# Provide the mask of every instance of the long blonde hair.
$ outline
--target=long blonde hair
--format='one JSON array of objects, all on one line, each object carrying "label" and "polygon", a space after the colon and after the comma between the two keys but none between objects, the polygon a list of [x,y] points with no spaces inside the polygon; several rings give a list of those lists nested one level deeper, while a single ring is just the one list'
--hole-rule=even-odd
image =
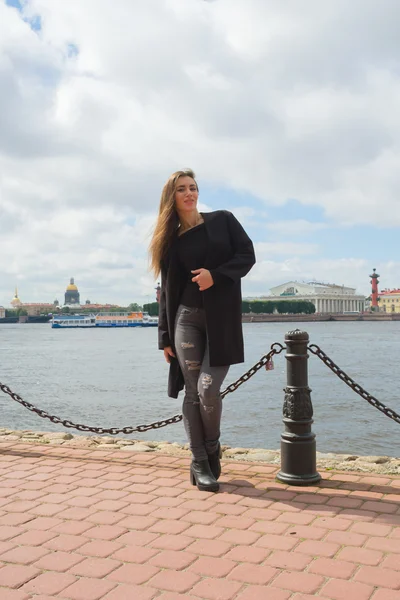
[{"label": "long blonde hair", "polygon": [[149,244],[150,267],[156,278],[159,274],[161,269],[161,260],[165,257],[173,236],[179,225],[178,215],[175,206],[175,194],[178,181],[180,177],[190,177],[195,181],[195,173],[190,169],[185,169],[173,173],[168,179],[163,188],[160,201],[158,218],[156,224],[150,245]]}]

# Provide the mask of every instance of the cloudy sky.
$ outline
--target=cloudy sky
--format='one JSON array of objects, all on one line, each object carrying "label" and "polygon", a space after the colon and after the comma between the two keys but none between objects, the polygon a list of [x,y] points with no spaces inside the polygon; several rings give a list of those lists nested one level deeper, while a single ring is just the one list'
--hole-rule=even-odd
[{"label": "cloudy sky", "polygon": [[400,4],[398,0],[214,0],[0,0],[0,304],[8,307],[16,285],[22,302],[61,301],[70,276],[75,277],[83,301],[121,303],[153,301],[155,282],[148,270],[147,248],[163,184],[172,171],[191,166],[198,176],[202,210],[229,209],[237,215],[255,242],[258,263],[243,283],[244,295],[267,294],[270,287],[292,280],[329,282],[357,287],[358,293],[369,293],[369,275],[375,266],[381,276],[381,287],[400,287]]}]

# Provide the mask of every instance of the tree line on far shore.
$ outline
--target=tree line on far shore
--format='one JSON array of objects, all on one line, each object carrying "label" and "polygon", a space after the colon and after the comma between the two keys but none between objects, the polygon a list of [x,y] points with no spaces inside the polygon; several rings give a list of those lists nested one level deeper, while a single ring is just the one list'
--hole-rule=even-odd
[{"label": "tree line on far shore", "polygon": [[300,300],[276,300],[260,301],[242,301],[242,313],[245,314],[251,313],[260,314],[271,314],[275,313],[284,314],[311,314],[315,313],[315,306],[312,302]]},{"label": "tree line on far shore", "polygon": [[[281,315],[299,315],[297,314],[312,315],[315,311],[315,307],[313,303],[306,300],[268,300],[264,301],[260,300],[242,300],[242,314],[247,314],[251,313],[259,315],[264,314],[272,315],[274,313],[278,313]],[[158,302],[153,302],[150,304],[143,304],[143,311],[148,312],[151,317],[158,317]]]},{"label": "tree line on far shore", "polygon": [[[311,301],[296,300],[256,301],[242,301],[242,314],[271,314],[275,313],[282,314],[311,314],[315,313],[315,306]],[[106,312],[146,312],[151,316],[158,316],[159,312],[159,304],[156,302],[140,305],[133,303],[126,307],[110,307]],[[84,305],[76,308],[72,307],[63,307],[57,311],[57,313],[66,314],[86,314],[94,311],[87,309]],[[17,317],[27,315],[27,311],[21,307],[17,309],[6,309],[6,317]]]},{"label": "tree line on far shore", "polygon": [[[313,303],[309,301],[295,300],[277,300],[275,301],[242,301],[242,314],[247,314],[251,313],[256,314],[271,314],[275,313],[284,314],[311,314],[315,313],[315,307]],[[159,306],[157,302],[143,305],[143,310],[147,312],[152,316],[158,316],[158,312]]]}]

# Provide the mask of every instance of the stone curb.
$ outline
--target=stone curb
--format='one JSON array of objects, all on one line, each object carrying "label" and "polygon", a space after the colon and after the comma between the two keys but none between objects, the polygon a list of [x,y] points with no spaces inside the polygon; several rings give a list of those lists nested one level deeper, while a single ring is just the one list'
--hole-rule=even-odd
[{"label": "stone curb", "polygon": [[[190,457],[188,445],[164,441],[159,442],[127,439],[108,436],[84,436],[61,432],[36,432],[24,430],[13,430],[0,428],[0,441],[11,441],[36,444],[44,444],[115,451],[138,452],[156,452],[178,456]],[[374,456],[362,456],[346,454],[322,453],[317,452],[317,467],[326,470],[333,470],[400,475],[400,457]],[[229,461],[263,462],[280,465],[280,450],[274,450],[243,448],[233,448],[226,445],[222,447],[223,454],[222,458]]]}]

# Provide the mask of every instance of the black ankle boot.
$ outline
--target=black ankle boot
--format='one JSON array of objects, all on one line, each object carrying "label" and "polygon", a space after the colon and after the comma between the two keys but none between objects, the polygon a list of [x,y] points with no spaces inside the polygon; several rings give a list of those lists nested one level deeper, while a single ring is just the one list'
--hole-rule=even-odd
[{"label": "black ankle boot", "polygon": [[214,476],[210,468],[209,461],[207,459],[199,461],[192,461],[190,469],[190,477],[192,485],[196,485],[199,490],[202,491],[217,492],[219,489],[219,485]]},{"label": "black ankle boot", "polygon": [[222,453],[220,443],[218,443],[218,447],[214,453],[209,455],[208,458],[211,471],[214,476],[215,479],[218,480],[221,474],[221,466],[220,459],[222,455]]}]

